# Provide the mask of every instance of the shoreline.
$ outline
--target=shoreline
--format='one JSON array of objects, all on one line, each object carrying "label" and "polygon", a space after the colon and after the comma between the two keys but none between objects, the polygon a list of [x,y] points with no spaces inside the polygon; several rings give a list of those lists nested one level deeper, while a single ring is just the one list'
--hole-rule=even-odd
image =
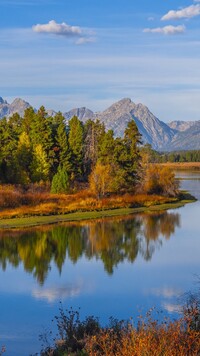
[{"label": "shoreline", "polygon": [[41,216],[37,215],[28,217],[24,217],[4,218],[0,219],[0,230],[12,229],[19,228],[33,227],[47,225],[56,224],[64,222],[69,222],[87,220],[109,217],[120,216],[124,216],[143,212],[162,211],[170,209],[176,209],[182,207],[186,204],[195,202],[197,199],[188,193],[184,192],[181,199],[175,202],[157,204],[148,207],[144,206],[132,208],[118,208],[98,210],[88,211],[78,211],[64,214],[46,215]]}]

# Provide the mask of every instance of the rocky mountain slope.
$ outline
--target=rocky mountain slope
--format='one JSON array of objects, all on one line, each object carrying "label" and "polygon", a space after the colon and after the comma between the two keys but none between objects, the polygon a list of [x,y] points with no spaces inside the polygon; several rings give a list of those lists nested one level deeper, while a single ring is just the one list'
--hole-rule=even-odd
[{"label": "rocky mountain slope", "polygon": [[[66,120],[66,124],[75,114],[83,123],[89,119],[95,120],[98,119],[104,123],[106,128],[114,131],[115,136],[123,136],[123,134],[128,122],[131,120],[135,121],[142,136],[143,143],[150,143],[154,149],[161,151],[183,150],[194,149],[200,149],[200,121],[174,121],[168,124],[168,125],[155,117],[145,105],[141,104],[136,104],[128,98],[125,98],[113,104],[109,108],[102,112],[95,113],[89,109],[84,107],[73,109],[63,114]],[[14,100],[11,104],[8,103],[0,97],[0,118],[5,116],[8,117],[17,112],[21,115],[23,115],[25,109],[31,106],[30,104],[23,100],[18,98]],[[53,110],[47,110],[48,115],[54,116],[57,113]]]},{"label": "rocky mountain slope", "polygon": [[188,150],[200,150],[200,121],[193,122],[193,125],[189,126],[189,128],[184,130],[183,129],[177,132],[170,143],[170,145],[168,148],[169,151]]},{"label": "rocky mountain slope", "polygon": [[19,98],[17,98],[10,104],[6,103],[8,102],[2,99],[4,98],[0,97],[0,118],[4,117],[4,116],[8,117],[15,113],[19,113],[19,115],[23,115],[25,110],[26,109],[31,106],[29,103]]},{"label": "rocky mountain slope", "polygon": [[161,121],[152,114],[147,107],[141,104],[136,104],[131,101],[131,99],[125,98],[115,103],[106,110],[98,113],[94,113],[90,110],[85,108],[75,109],[63,114],[68,121],[73,115],[77,115],[83,122],[87,119],[92,119],[94,120],[98,118],[100,121],[104,122],[106,128],[114,131],[115,136],[123,136],[124,131],[130,119],[135,121],[142,136],[143,142],[147,142],[151,144],[155,149],[159,149],[169,144],[176,133],[176,131],[172,129],[167,125]]},{"label": "rocky mountain slope", "polygon": [[115,136],[123,136],[123,134],[128,122],[131,120],[135,121],[139,130],[142,135],[142,139],[144,143],[150,143],[154,149],[161,151],[185,150],[200,149],[200,121],[173,121],[167,125],[152,114],[146,106],[142,104],[136,104],[131,101],[131,99],[126,98],[115,103],[103,112],[95,113],[86,108],[75,109],[63,114],[68,121],[73,115],[77,115],[84,123],[89,118],[94,120],[98,118],[100,121],[104,122],[107,129],[113,129]]},{"label": "rocky mountain slope", "polygon": [[95,114],[90,110],[85,107],[81,107],[83,108],[78,108],[70,110],[70,111],[63,114],[67,121],[71,119],[74,116],[76,116],[83,122],[87,121],[89,119],[95,119]]},{"label": "rocky mountain slope", "polygon": [[196,124],[196,121],[173,121],[169,123],[168,122],[168,126],[173,129],[179,131],[185,131],[189,129],[191,127]]}]

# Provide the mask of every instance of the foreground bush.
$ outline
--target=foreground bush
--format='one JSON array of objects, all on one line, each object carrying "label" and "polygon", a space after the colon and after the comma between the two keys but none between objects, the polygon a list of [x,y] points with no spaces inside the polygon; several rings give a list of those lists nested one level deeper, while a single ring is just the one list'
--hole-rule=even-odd
[{"label": "foreground bush", "polygon": [[190,326],[194,315],[186,315],[178,321],[170,321],[165,320],[160,323],[152,318],[151,313],[148,313],[146,319],[141,319],[135,328],[132,322],[119,321],[115,319],[111,318],[108,327],[101,327],[97,318],[93,317],[87,317],[84,321],[80,321],[79,312],[71,310],[64,311],[61,307],[59,316],[55,318],[57,322],[58,330],[59,334],[53,346],[45,346],[41,352],[42,356],[86,355],[97,356],[154,356],[196,356],[200,354],[200,335],[199,330]]}]

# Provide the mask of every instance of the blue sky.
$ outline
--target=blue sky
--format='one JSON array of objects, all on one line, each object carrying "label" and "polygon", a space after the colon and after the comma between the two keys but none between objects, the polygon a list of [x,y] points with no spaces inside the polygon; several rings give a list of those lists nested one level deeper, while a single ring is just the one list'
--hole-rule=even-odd
[{"label": "blue sky", "polygon": [[67,111],[74,107],[86,106],[95,111],[106,109],[112,103],[125,97],[129,97],[136,103],[140,102],[148,106],[153,113],[160,119],[166,122],[174,120],[200,120],[200,1],[184,0],[153,1],[143,0],[1,0],[0,7],[0,95],[10,103],[15,97],[21,97],[37,108],[42,105],[49,109]]}]

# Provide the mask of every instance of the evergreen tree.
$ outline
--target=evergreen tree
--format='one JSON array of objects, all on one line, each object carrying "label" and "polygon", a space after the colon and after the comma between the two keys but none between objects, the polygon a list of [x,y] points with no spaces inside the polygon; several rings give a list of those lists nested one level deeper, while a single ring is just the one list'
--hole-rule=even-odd
[{"label": "evergreen tree", "polygon": [[47,114],[43,105],[33,117],[33,121],[31,123],[31,130],[30,134],[31,140],[33,146],[33,150],[35,150],[37,146],[38,147],[42,146],[42,152],[43,150],[48,161],[49,169],[49,179],[51,178],[51,174],[53,171],[54,159],[55,153],[54,155],[53,144],[53,138],[52,123],[52,119],[47,117]]},{"label": "evergreen tree", "polygon": [[113,163],[113,155],[115,144],[114,135],[113,130],[108,130],[110,131],[105,132],[102,138],[101,143],[99,150],[99,161],[100,161],[105,164],[109,164]]},{"label": "evergreen tree", "polygon": [[72,163],[72,171],[75,180],[79,180],[83,178],[83,129],[83,125],[81,121],[75,116],[70,119],[69,124],[69,141],[70,149],[72,153],[71,159]]},{"label": "evergreen tree", "polygon": [[14,134],[18,137],[22,132],[22,119],[18,113],[14,113],[9,119],[8,122],[11,129]]},{"label": "evergreen tree", "polygon": [[0,143],[1,141],[0,150],[0,181],[4,183],[14,183],[15,176],[14,157],[15,152],[17,148],[17,145],[18,135],[16,132],[6,119],[7,118],[4,118],[0,120]]},{"label": "evergreen tree", "polygon": [[124,164],[124,168],[126,172],[126,176],[127,188],[129,189],[133,189],[133,188],[136,184],[139,178],[138,171],[139,171],[140,163],[140,154],[139,147],[142,143],[141,138],[141,136],[134,120],[133,120],[128,123],[126,130],[125,128],[124,137],[124,142],[126,149],[126,156]]},{"label": "evergreen tree", "polygon": [[61,165],[68,173],[69,174],[71,174],[72,170],[71,159],[71,153],[68,140],[68,136],[66,126],[64,122],[64,120],[65,120],[63,116],[60,112],[55,116],[54,120],[54,124],[56,121],[55,141],[55,148],[54,148],[57,161],[57,165]]},{"label": "evergreen tree", "polygon": [[31,127],[32,123],[34,122],[35,116],[36,115],[33,108],[31,107],[30,107],[25,110],[24,115],[22,119],[22,132],[24,132],[28,134],[29,135],[30,135]]},{"label": "evergreen tree", "polygon": [[51,186],[51,193],[56,194],[62,193],[66,193],[68,192],[70,187],[68,174],[67,173],[65,169],[60,167],[59,165],[57,173],[54,175]]}]

